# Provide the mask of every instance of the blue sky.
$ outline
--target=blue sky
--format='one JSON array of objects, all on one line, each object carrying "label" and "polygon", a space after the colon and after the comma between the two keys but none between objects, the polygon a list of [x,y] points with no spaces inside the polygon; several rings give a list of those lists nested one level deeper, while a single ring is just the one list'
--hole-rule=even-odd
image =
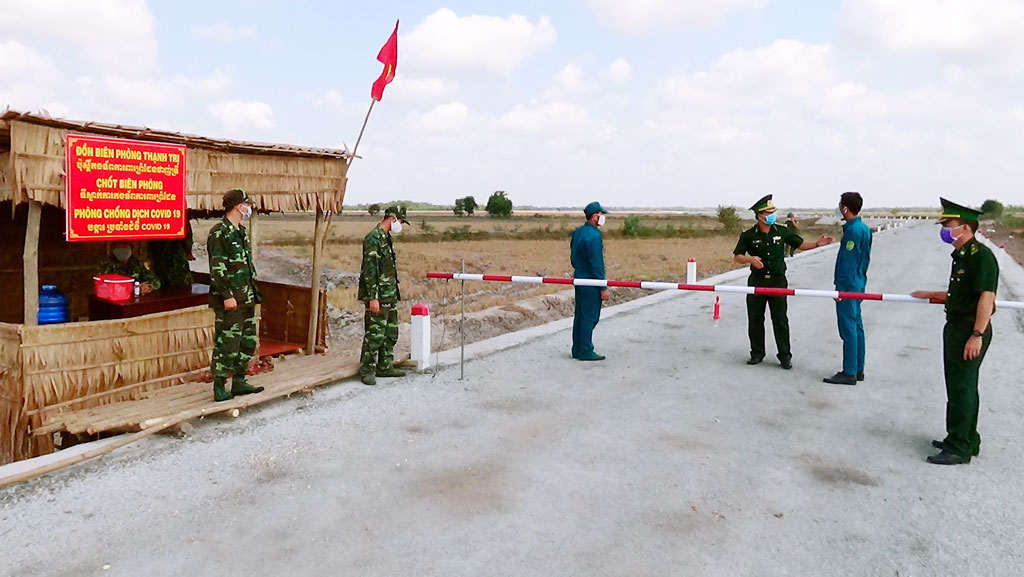
[{"label": "blue sky", "polygon": [[402,198],[446,203],[470,193],[479,199],[502,189],[518,204],[571,207],[596,199],[610,205],[682,206],[748,205],[765,193],[774,193],[779,206],[832,206],[841,191],[860,190],[870,206],[934,206],[940,194],[976,206],[987,198],[1024,204],[1024,89],[1024,2],[951,0],[633,0],[598,0],[458,2],[183,1],[105,0],[0,0],[0,105],[71,118],[153,126],[217,137],[352,148],[369,101],[369,86],[382,69],[374,56],[400,18],[398,77],[375,108],[350,176],[347,200],[353,203]]}]

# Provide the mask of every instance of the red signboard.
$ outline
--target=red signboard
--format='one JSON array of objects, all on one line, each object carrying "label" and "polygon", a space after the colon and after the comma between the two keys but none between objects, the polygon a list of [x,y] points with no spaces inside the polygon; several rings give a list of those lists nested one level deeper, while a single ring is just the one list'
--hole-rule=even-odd
[{"label": "red signboard", "polygon": [[68,134],[65,139],[66,163],[66,236],[68,241],[105,241],[131,239],[167,239],[184,237],[186,218],[185,168],[186,146]]}]

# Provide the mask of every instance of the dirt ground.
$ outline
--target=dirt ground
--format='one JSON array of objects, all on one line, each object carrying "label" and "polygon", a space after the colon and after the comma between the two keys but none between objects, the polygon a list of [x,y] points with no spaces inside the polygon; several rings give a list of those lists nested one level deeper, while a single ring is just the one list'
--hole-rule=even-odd
[{"label": "dirt ground", "polygon": [[1008,254],[1012,256],[1017,263],[1024,264],[1024,228],[1018,228],[1007,226],[998,225],[990,222],[985,222],[978,230],[992,241],[992,242],[1006,250]]}]

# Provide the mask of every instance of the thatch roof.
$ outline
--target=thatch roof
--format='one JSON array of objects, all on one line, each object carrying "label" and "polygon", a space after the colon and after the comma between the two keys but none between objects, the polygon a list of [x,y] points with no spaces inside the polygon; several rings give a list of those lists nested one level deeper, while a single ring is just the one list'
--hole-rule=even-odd
[{"label": "thatch roof", "polygon": [[347,182],[346,173],[350,154],[344,150],[213,139],[194,135],[137,127],[49,118],[45,116],[8,110],[0,114],[0,201],[13,200],[16,204],[32,200],[62,207],[64,187],[64,136],[69,133],[114,137],[186,145],[188,208],[195,210],[219,210],[222,193],[232,188],[244,188],[254,200],[258,209],[288,212],[311,210],[319,203],[324,210],[341,211]]}]

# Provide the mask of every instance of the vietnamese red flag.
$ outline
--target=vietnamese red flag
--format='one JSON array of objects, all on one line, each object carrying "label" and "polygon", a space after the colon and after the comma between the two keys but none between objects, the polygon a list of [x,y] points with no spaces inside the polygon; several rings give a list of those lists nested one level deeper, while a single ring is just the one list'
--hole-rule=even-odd
[{"label": "vietnamese red flag", "polygon": [[382,99],[384,89],[394,78],[397,67],[398,48],[397,43],[397,39],[398,21],[396,21],[395,29],[378,54],[377,60],[384,64],[384,68],[379,78],[373,83],[371,91],[371,97],[378,102]]}]

